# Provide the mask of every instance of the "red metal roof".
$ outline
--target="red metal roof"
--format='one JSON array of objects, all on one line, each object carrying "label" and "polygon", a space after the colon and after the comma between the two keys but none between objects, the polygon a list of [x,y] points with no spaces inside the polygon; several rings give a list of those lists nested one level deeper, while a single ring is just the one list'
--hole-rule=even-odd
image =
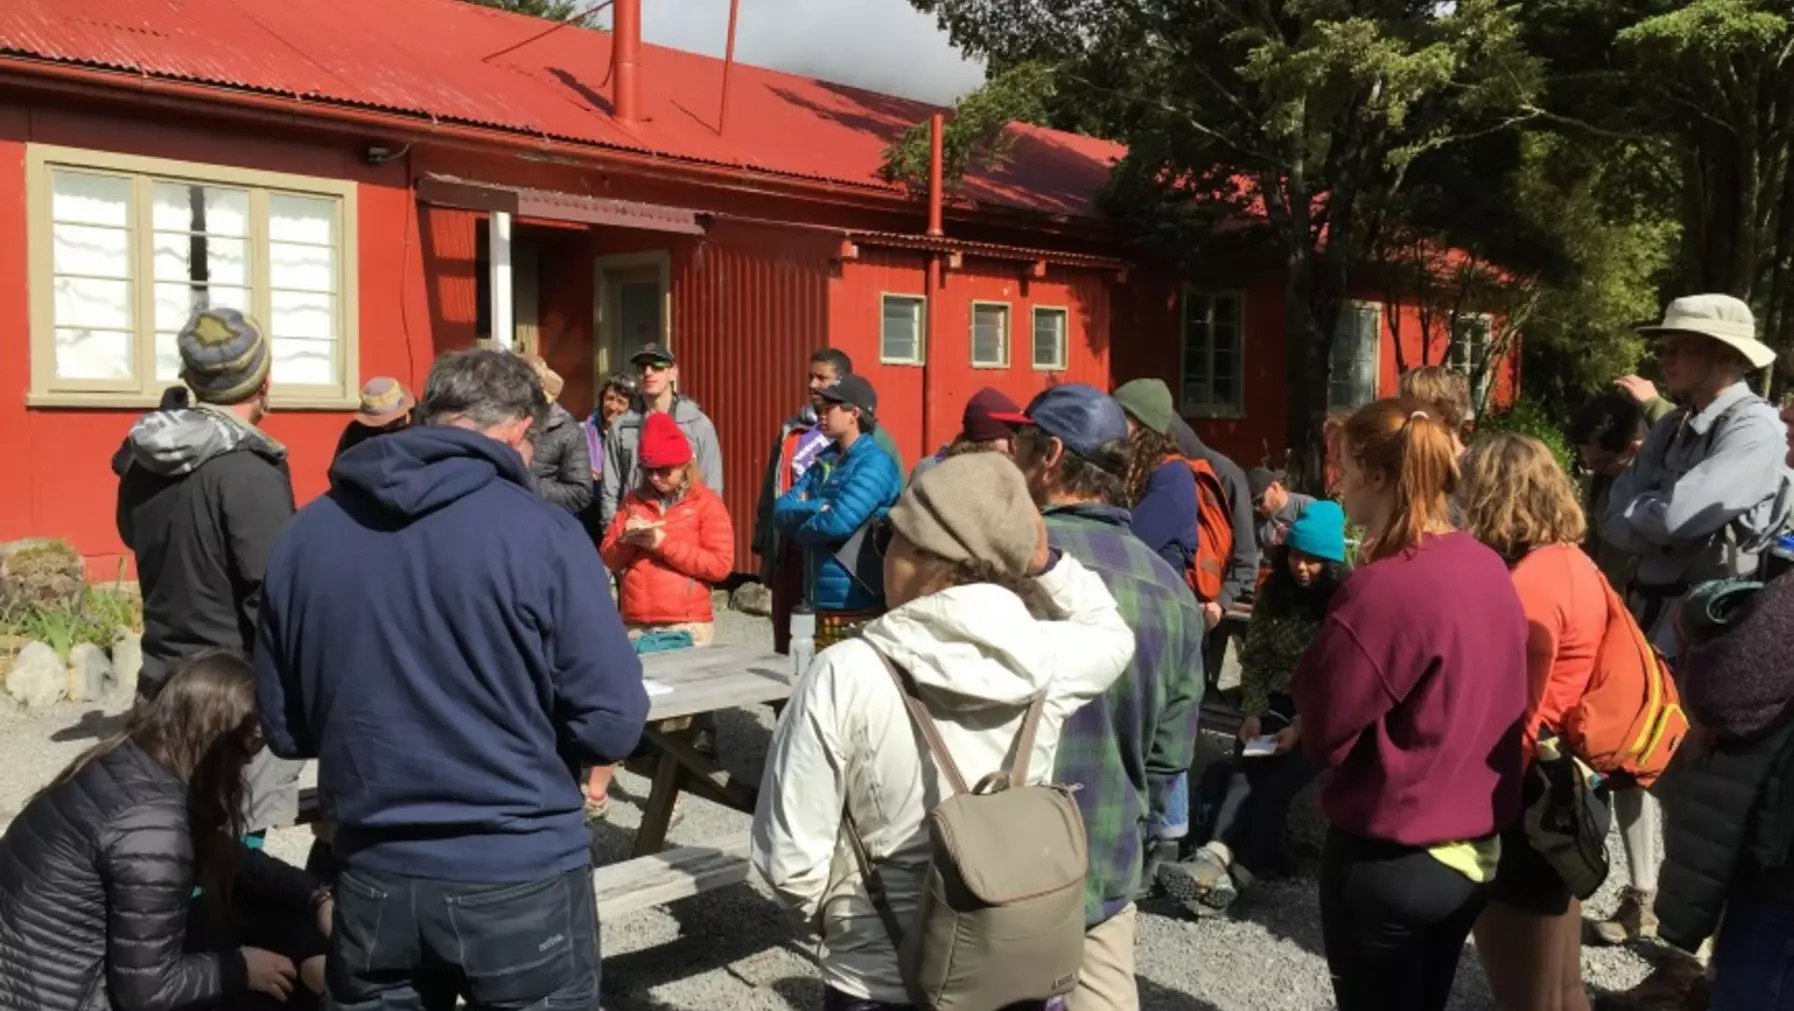
[{"label": "red metal roof", "polygon": [[[0,9],[0,61],[21,56],[279,95],[307,102],[335,103],[722,165],[884,189],[895,188],[878,177],[882,150],[907,128],[937,110],[922,103],[745,65],[735,67],[728,132],[716,133],[722,60],[647,44],[641,52],[642,122],[626,130],[610,117],[609,34],[570,26],[489,61],[484,58],[544,31],[544,22],[453,0],[10,0]],[[957,194],[976,203],[1067,216],[1098,216],[1092,202],[1124,148],[1105,140],[1017,125],[1010,159],[1000,169],[968,175]]]}]

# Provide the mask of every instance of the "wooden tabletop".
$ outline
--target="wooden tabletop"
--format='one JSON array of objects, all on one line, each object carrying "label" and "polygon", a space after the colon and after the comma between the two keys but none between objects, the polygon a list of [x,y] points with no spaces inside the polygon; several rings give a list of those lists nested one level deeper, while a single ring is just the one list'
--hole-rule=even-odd
[{"label": "wooden tabletop", "polygon": [[708,712],[780,701],[791,696],[791,659],[758,647],[732,644],[648,654],[641,657],[651,708],[648,719],[655,722]]}]

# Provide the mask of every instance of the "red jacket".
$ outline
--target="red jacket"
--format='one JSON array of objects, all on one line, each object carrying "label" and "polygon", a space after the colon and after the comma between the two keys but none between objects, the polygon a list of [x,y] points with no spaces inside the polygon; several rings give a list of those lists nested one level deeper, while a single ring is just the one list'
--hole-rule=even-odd
[{"label": "red jacket", "polygon": [[[606,567],[623,575],[619,607],[624,621],[631,624],[661,624],[712,621],[711,585],[726,579],[733,567],[733,529],[725,504],[711,489],[695,483],[670,509],[664,510],[660,501],[632,491],[624,500],[603,539],[600,550]],[[662,522],[666,536],[655,552],[621,540],[625,525],[631,517]]]}]

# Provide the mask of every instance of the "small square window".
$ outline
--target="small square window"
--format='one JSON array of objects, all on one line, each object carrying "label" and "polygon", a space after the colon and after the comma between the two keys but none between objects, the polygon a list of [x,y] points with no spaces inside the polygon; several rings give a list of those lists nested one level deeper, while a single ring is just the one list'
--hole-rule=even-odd
[{"label": "small square window", "polygon": [[919,364],[923,362],[923,346],[925,299],[918,296],[896,295],[883,295],[882,300],[882,313],[880,347],[881,362],[899,364]]},{"label": "small square window", "polygon": [[1068,314],[1065,309],[1051,308],[1034,308],[1033,313],[1033,336],[1032,359],[1035,370],[1056,371],[1063,370],[1067,367],[1068,353]]},{"label": "small square window", "polygon": [[974,367],[1005,368],[1009,366],[1009,305],[1002,303],[974,303],[972,309],[971,362]]}]

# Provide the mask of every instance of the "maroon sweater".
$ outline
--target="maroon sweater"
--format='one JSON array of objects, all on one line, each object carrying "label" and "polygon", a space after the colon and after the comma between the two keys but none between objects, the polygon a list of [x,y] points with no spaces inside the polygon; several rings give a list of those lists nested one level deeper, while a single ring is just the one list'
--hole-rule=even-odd
[{"label": "maroon sweater", "polygon": [[1494,552],[1463,532],[1429,538],[1418,548],[1356,569],[1334,597],[1326,620],[1293,674],[1289,690],[1302,717],[1302,743],[1312,760],[1333,772],[1322,786],[1321,805],[1330,822],[1350,834],[1415,846],[1482,837],[1505,828],[1519,816],[1523,765],[1521,732],[1528,691],[1526,620],[1506,565]]}]

